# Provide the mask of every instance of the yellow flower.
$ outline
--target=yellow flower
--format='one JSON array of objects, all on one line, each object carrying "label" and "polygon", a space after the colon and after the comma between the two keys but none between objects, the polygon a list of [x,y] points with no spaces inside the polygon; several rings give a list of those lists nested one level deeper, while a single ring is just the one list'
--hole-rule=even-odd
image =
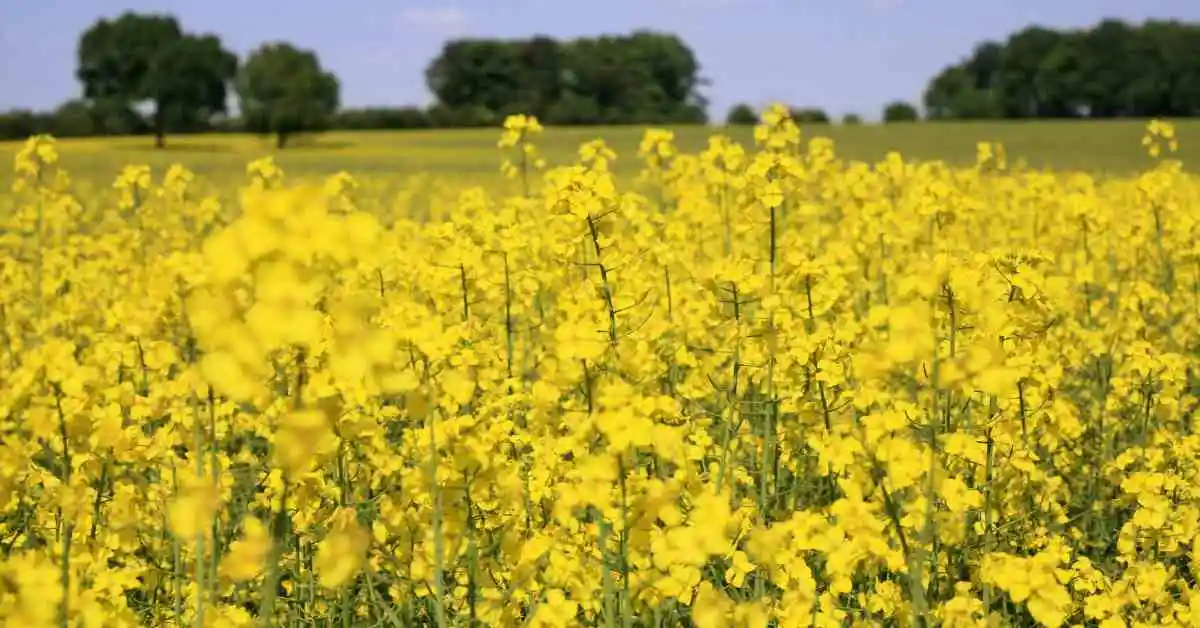
[{"label": "yellow flower", "polygon": [[[958,628],[1026,621],[1038,625],[1197,625],[1200,617],[1200,491],[1196,491],[1200,299],[1200,177],[1176,159],[1155,160],[1146,172],[1097,175],[1009,165],[1003,143],[960,137],[977,163],[909,159],[893,150],[871,164],[839,155],[831,138],[804,137],[785,106],[773,105],[747,145],[719,135],[692,152],[693,138],[664,128],[637,132],[638,168],[616,168],[621,129],[557,154],[574,160],[543,175],[536,118],[512,115],[496,133],[509,181],[451,168],[463,151],[432,131],[405,139],[404,163],[436,163],[425,172],[396,175],[374,139],[315,158],[305,146],[279,155],[300,168],[294,184],[274,160],[206,159],[195,174],[182,164],[132,164],[116,177],[88,165],[124,159],[99,139],[32,139],[15,152],[15,194],[0,193],[0,609],[0,625],[129,626],[178,620],[221,627],[330,616],[357,625],[404,622],[403,601],[416,622],[493,625],[608,625],[624,619],[746,628],[924,623]],[[1146,125],[1143,150],[1170,157],[1184,129],[1157,119]],[[533,58],[555,49],[538,43],[476,51]],[[605,57],[603,38],[562,51]],[[252,148],[255,139],[211,136],[204,142]]]},{"label": "yellow flower", "polygon": [[297,477],[311,470],[319,459],[335,448],[337,438],[329,424],[329,419],[323,411],[316,409],[306,409],[291,412],[280,418],[279,427],[275,435],[274,447],[275,461],[288,477]]},{"label": "yellow flower", "polygon": [[779,183],[773,181],[768,183],[758,191],[758,197],[763,206],[769,209],[777,208],[782,205],[785,195],[783,190]]},{"label": "yellow flower", "polygon": [[255,376],[233,354],[222,351],[208,353],[201,357],[200,370],[204,378],[213,385],[214,389],[221,394],[240,401],[248,401],[258,396],[263,389],[261,385],[255,381]]},{"label": "yellow flower", "polygon": [[211,485],[202,483],[185,489],[172,502],[169,509],[169,522],[171,531],[178,537],[190,541],[198,536],[209,534],[220,503],[219,495]]},{"label": "yellow flower", "polygon": [[535,135],[542,131],[542,127],[535,117],[521,114],[507,116],[503,124],[504,131],[498,144],[499,148],[512,148],[525,141],[528,136]]},{"label": "yellow flower", "polygon": [[354,509],[343,508],[338,510],[331,518],[329,531],[318,545],[314,561],[314,568],[322,586],[331,589],[338,589],[347,584],[362,569],[370,542],[370,534],[358,524]]},{"label": "yellow flower", "polygon": [[220,565],[221,574],[236,582],[251,580],[258,576],[265,567],[272,545],[272,541],[265,525],[256,517],[249,517],[244,520],[241,538],[231,544],[227,553],[223,558]]},{"label": "yellow flower", "polygon": [[744,551],[736,550],[733,555],[730,566],[726,570],[724,575],[726,583],[735,588],[740,588],[744,585],[746,576],[757,568],[748,558]]},{"label": "yellow flower", "polygon": [[51,559],[38,553],[21,553],[7,557],[0,564],[0,581],[3,585],[3,591],[0,595],[0,620],[7,625],[48,627],[58,624],[59,609],[63,594],[63,588],[60,583],[60,567]]},{"label": "yellow flower", "polygon": [[536,607],[531,618],[527,620],[531,626],[539,626],[560,628],[567,626],[577,625],[577,614],[579,605],[566,597],[565,593],[560,589],[554,588],[545,592],[542,600]]},{"label": "yellow flower", "polygon": [[734,614],[735,604],[709,582],[701,582],[695,600],[692,604],[692,620],[697,628],[722,628],[734,625]]}]

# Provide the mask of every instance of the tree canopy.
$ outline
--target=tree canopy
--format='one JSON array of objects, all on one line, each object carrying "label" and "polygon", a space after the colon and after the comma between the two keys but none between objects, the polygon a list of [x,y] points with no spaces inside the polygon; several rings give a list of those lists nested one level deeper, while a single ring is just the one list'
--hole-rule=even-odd
[{"label": "tree canopy", "polygon": [[885,105],[882,115],[883,122],[909,122],[918,120],[920,116],[918,110],[913,104],[902,101],[892,101]]},{"label": "tree canopy", "polygon": [[[76,74],[82,88],[81,95],[47,111],[14,110],[0,113],[0,139],[17,139],[41,132],[67,136],[153,133],[161,147],[168,132],[273,132],[282,146],[292,134],[326,128],[387,129],[485,126],[498,124],[507,114],[529,113],[548,124],[675,124],[707,121],[698,59],[685,42],[675,35],[650,31],[562,40],[540,35],[522,39],[459,39],[446,42],[423,74],[435,101],[431,107],[391,106],[339,109],[339,81],[320,65],[316,54],[282,42],[260,46],[242,66],[215,35],[190,33],[170,14],[128,12],[96,21],[79,35]],[[1136,24],[1109,18],[1087,29],[1062,30],[1030,25],[1001,41],[981,41],[968,55],[931,77],[922,96],[925,116],[931,119],[1176,117],[1200,116],[1200,24],[1159,20]],[[885,106],[885,120],[917,119],[916,105],[896,102]],[[738,104],[725,117],[728,124],[752,124],[758,117],[753,107]],[[226,101],[235,80],[243,116],[227,117]],[[823,110],[794,109],[801,122],[828,121]]]},{"label": "tree canopy", "polygon": [[1150,21],[1137,25],[1109,18],[1088,29],[1055,30],[1033,25],[1011,34],[1004,42],[987,41],[977,45],[970,55],[931,78],[923,97],[928,117],[935,119],[1118,117],[1200,116],[1200,25],[1171,21]]},{"label": "tree canopy", "polygon": [[339,83],[335,76],[322,68],[315,52],[297,48],[287,43],[277,42],[265,44],[250,54],[239,74],[237,88],[242,115],[247,129],[255,132],[276,134],[278,148],[283,148],[291,135],[301,132],[316,130],[326,127],[339,105]]},{"label": "tree canopy", "polygon": [[726,124],[731,126],[736,125],[754,125],[759,123],[759,115],[752,106],[746,103],[739,103],[732,106],[726,117]]},{"label": "tree canopy", "polygon": [[791,116],[797,123],[804,124],[824,124],[829,123],[831,119],[827,112],[820,108],[816,107],[799,107],[790,109]]},{"label": "tree canopy", "polygon": [[605,36],[562,41],[539,35],[525,40],[463,39],[448,41],[425,71],[426,84],[436,98],[441,117],[488,124],[514,113],[529,113],[551,124],[602,124],[696,122],[705,120],[705,102],[698,89],[705,83],[699,75],[699,64],[692,50],[675,35],[641,31],[625,36]]},{"label": "tree canopy", "polygon": [[126,13],[112,20],[100,19],[81,34],[77,49],[77,78],[82,83],[84,99],[105,103],[106,108],[122,108],[132,111],[140,102],[152,104],[151,125],[158,146],[162,146],[167,132],[198,130],[204,128],[213,116],[226,112],[227,85],[236,73],[237,57],[225,49],[217,36],[185,33],[172,15]]}]

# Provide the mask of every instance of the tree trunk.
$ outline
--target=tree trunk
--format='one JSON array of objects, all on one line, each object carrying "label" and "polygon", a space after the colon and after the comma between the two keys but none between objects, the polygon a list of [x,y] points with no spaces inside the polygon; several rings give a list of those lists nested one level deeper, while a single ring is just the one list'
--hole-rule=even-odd
[{"label": "tree trunk", "polygon": [[161,149],[165,147],[165,118],[164,105],[161,99],[156,101],[156,106],[153,118],[153,128],[155,136],[155,149]]},{"label": "tree trunk", "polygon": [[287,133],[281,132],[277,134],[277,141],[276,143],[277,149],[284,149],[287,141]]}]

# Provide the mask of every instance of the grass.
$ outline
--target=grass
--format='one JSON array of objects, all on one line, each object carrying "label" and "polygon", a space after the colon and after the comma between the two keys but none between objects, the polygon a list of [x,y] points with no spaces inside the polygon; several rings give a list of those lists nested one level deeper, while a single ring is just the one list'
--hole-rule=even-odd
[{"label": "grass", "polygon": [[[221,176],[241,171],[249,159],[272,153],[288,173],[319,176],[345,169],[353,173],[387,173],[397,175],[428,173],[484,179],[497,173],[498,157],[495,147],[498,129],[451,130],[335,132],[300,138],[283,151],[276,151],[271,139],[245,135],[169,136],[167,149],[154,150],[152,137],[93,138],[64,140],[60,146],[65,168],[78,175],[112,179],[124,164],[150,164],[156,171],[178,162],[200,175]],[[977,139],[1004,143],[1012,160],[1023,156],[1031,166],[1126,175],[1145,166],[1144,153],[1137,149],[1146,122],[1139,120],[1115,121],[1066,121],[918,123],[856,126],[812,125],[801,127],[805,138],[824,136],[834,139],[839,156],[854,160],[877,161],[892,149],[917,160],[941,159],[954,164],[973,163]],[[643,131],[641,127],[573,127],[549,129],[538,140],[540,152],[553,164],[570,161],[580,143],[599,137],[605,139],[618,153],[617,170],[627,172],[637,167],[634,156]],[[753,141],[750,127],[724,128],[689,126],[676,128],[678,145],[687,152],[699,149],[713,133],[724,133],[748,145]],[[1183,144],[1179,155],[1185,163],[1200,161],[1200,141],[1188,141],[1200,134],[1200,121],[1186,121],[1177,125]],[[0,143],[0,158],[10,161],[20,143]]]}]

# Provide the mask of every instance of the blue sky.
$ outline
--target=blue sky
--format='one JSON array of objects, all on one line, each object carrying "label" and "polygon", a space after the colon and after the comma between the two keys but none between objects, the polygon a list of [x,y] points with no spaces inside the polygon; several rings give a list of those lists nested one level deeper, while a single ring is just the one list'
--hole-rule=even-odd
[{"label": "blue sky", "polygon": [[1149,17],[1200,20],[1200,0],[602,0],[403,0],[158,0],[0,0],[0,108],[47,108],[80,93],[73,74],[77,35],[99,16],[114,16],[125,10],[170,12],[177,16],[186,30],[218,33],[231,49],[243,55],[265,40],[286,40],[317,51],[324,64],[342,80],[342,101],[346,106],[427,104],[430,98],[423,84],[423,69],[446,38],[463,35],[517,37],[540,33],[563,38],[650,28],[678,33],[693,47],[712,86],[707,89],[714,114],[721,117],[732,103],[743,100],[758,105],[777,100],[800,106],[820,106],[835,114],[855,112],[876,118],[883,103],[895,98],[918,100],[927,80],[942,67],[969,53],[974,44],[985,38],[998,39],[1030,23],[1059,27],[1091,25],[1106,15],[1141,21]]}]

